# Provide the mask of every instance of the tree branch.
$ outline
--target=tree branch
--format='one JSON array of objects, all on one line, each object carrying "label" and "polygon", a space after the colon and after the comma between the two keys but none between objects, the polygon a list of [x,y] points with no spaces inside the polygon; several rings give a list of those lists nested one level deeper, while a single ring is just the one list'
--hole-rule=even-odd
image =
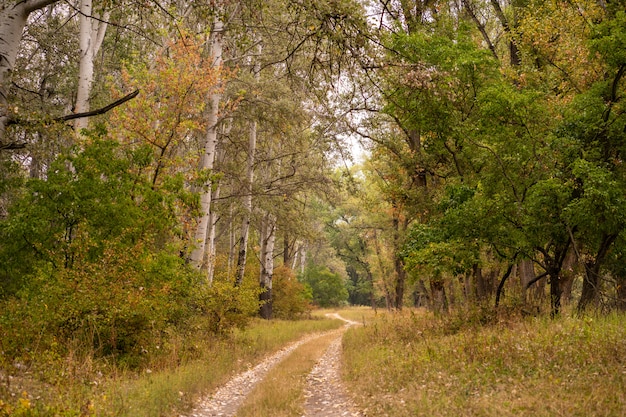
[{"label": "tree branch", "polygon": [[530,287],[541,279],[547,276],[549,272],[545,272],[537,276],[533,279],[529,281],[526,285],[526,289],[530,288]]},{"label": "tree branch", "polygon": [[5,150],[14,150],[23,149],[26,147],[26,143],[11,142],[9,143],[0,143],[0,151]]},{"label": "tree branch", "polygon": [[102,114],[106,113],[114,108],[119,106],[124,103],[134,98],[140,93],[138,89],[116,101],[102,108],[95,110],[87,112],[73,114],[67,115],[53,119],[55,121],[67,121],[87,117],[91,117]]},{"label": "tree branch", "polygon": [[24,8],[26,12],[26,14],[29,14],[34,11],[45,7],[52,4],[61,1],[59,0],[27,0],[25,1],[24,2]]}]

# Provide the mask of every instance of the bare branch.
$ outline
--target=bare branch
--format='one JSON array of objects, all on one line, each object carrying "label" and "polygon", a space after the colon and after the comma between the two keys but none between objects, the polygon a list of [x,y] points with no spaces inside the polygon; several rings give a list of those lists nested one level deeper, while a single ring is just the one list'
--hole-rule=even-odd
[{"label": "bare branch", "polygon": [[87,112],[68,115],[53,119],[56,121],[67,121],[87,117],[91,117],[102,114],[106,113],[114,108],[119,106],[124,103],[134,98],[140,93],[138,89],[131,93],[108,105],[102,108],[95,110]]}]

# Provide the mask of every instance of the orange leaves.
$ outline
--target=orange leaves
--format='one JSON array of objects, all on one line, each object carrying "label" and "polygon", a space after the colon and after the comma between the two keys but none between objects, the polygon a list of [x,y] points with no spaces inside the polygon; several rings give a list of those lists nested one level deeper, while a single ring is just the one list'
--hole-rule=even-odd
[{"label": "orange leaves", "polygon": [[175,173],[179,168],[190,167],[186,156],[193,147],[194,135],[205,130],[207,126],[203,114],[210,94],[219,87],[224,74],[221,68],[212,67],[212,59],[203,55],[202,50],[203,46],[199,38],[183,33],[181,37],[173,41],[150,62],[127,66],[122,73],[123,88],[116,87],[114,94],[121,95],[120,90],[138,88],[141,92],[139,96],[122,108],[116,109],[111,118],[109,132],[122,143],[135,144],[150,144],[154,149],[154,158],[155,164],[153,176],[155,184],[164,171],[171,167]]}]

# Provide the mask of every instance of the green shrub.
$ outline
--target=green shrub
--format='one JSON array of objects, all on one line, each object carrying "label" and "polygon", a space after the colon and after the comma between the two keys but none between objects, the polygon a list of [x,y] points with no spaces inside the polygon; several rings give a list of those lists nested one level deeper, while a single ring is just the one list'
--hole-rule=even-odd
[{"label": "green shrub", "polygon": [[236,286],[233,280],[217,274],[211,286],[205,285],[196,289],[194,297],[194,303],[200,315],[198,322],[199,330],[212,334],[222,334],[235,327],[241,328],[246,326],[251,318],[257,315],[260,304],[259,299],[260,289],[255,280],[245,279],[241,286]]}]

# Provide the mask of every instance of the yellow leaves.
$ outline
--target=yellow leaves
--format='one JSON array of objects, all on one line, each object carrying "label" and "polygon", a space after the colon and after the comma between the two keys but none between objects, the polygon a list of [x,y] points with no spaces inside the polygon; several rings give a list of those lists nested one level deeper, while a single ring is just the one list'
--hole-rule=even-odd
[{"label": "yellow leaves", "polygon": [[562,98],[585,89],[600,77],[602,72],[602,64],[589,52],[589,39],[593,23],[602,16],[602,10],[594,0],[582,0],[574,2],[565,2],[558,0],[550,0],[535,3],[523,9],[516,32],[520,49],[537,65],[541,67],[542,71],[529,71],[527,81],[548,82],[551,88],[559,93]]}]

